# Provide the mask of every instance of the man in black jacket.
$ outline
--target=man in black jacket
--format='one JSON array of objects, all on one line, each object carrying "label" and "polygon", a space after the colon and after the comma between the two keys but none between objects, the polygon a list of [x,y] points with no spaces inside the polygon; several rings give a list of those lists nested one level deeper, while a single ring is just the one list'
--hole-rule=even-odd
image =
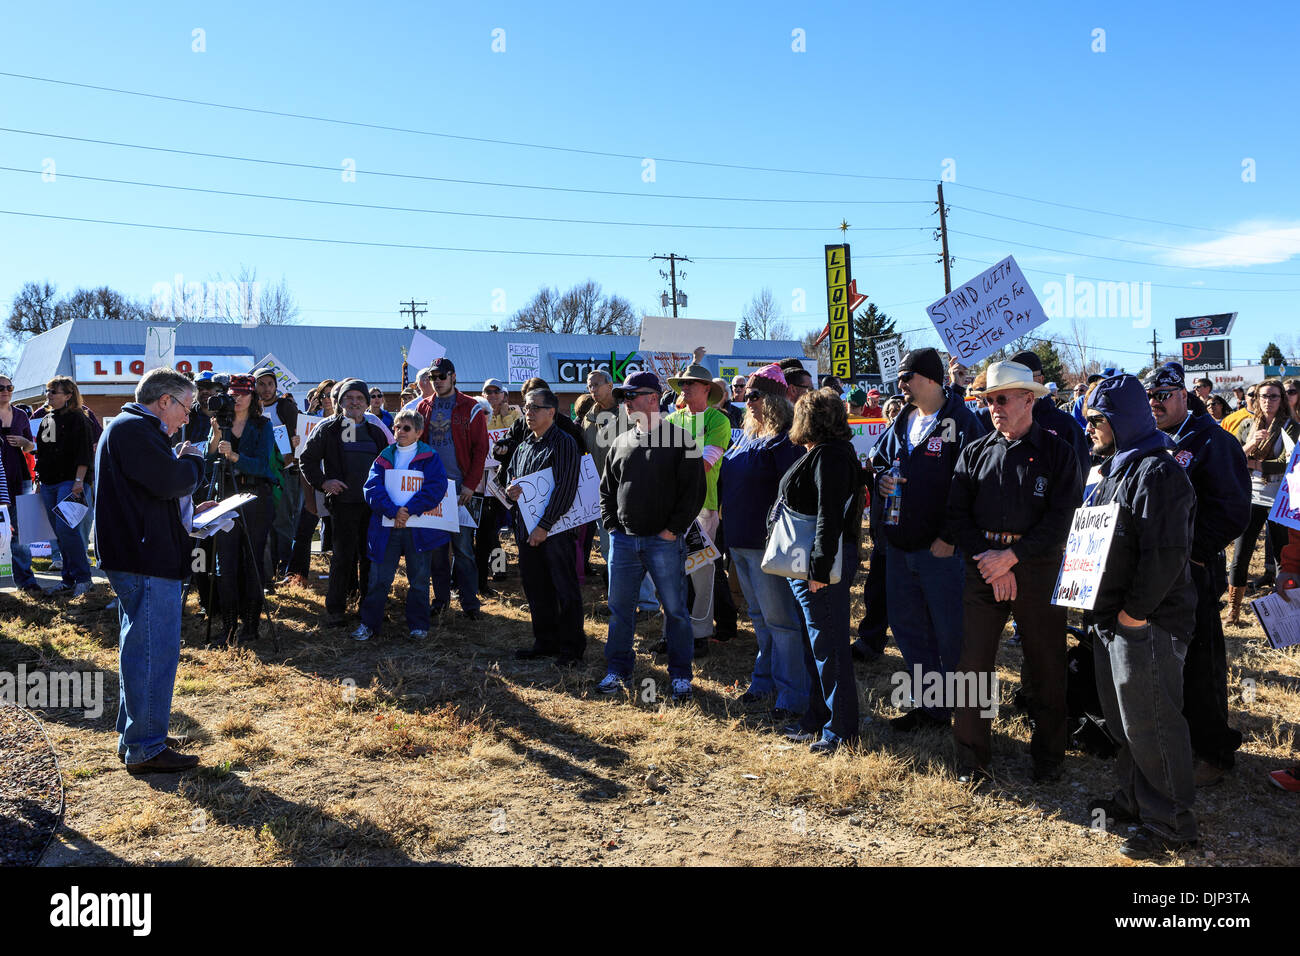
[{"label": "man in black jacket", "polygon": [[1189,570],[1196,593],[1195,625],[1183,670],[1183,714],[1188,723],[1195,763],[1196,786],[1207,786],[1220,782],[1234,764],[1234,755],[1242,742],[1242,734],[1228,724],[1226,647],[1218,605],[1228,586],[1224,548],[1241,534],[1249,520],[1251,499],[1250,478],[1241,444],[1208,415],[1195,415],[1190,411],[1183,367],[1171,362],[1150,374],[1144,382],[1156,426],[1174,440],[1173,459],[1183,467],[1196,493],[1196,515]]},{"label": "man in black jacket", "polygon": [[370,562],[366,550],[366,540],[371,510],[364,498],[363,488],[375,459],[388,444],[382,428],[364,418],[369,399],[366,384],[357,378],[343,382],[340,394],[342,413],[318,426],[311,434],[301,456],[302,472],[311,485],[325,494],[333,525],[333,549],[331,553],[329,582],[325,603],[327,625],[344,624],[350,568],[361,558],[360,583],[363,590],[368,583]]},{"label": "man in black jacket", "polygon": [[131,773],[172,772],[195,768],[199,758],[174,752],[167,733],[175,675],[179,661],[183,581],[192,569],[192,542],[188,535],[190,499],[203,474],[203,462],[198,449],[186,441],[172,451],[169,438],[189,417],[194,388],[189,379],[170,368],[158,368],[143,376],[136,389],[136,402],[126,404],[105,430],[98,447],[96,466],[100,491],[94,502],[96,554],[118,597],[120,686],[117,751]]},{"label": "man in black jacket", "polygon": [[682,700],[690,698],[694,641],[686,603],[685,536],[704,503],[706,486],[702,455],[687,432],[661,419],[659,404],[662,386],[652,371],[630,374],[618,391],[637,427],[618,436],[607,455],[600,487],[602,517],[612,537],[609,600],[611,614],[606,649],[608,671],[598,688],[606,694],[630,688],[634,661],[633,644],[636,604],[642,578],[648,572],[663,603],[672,699]]},{"label": "man in black jacket", "polygon": [[302,488],[297,460],[294,456],[298,446],[297,423],[299,411],[293,399],[287,396],[277,396],[278,382],[274,368],[264,367],[254,371],[255,386],[264,416],[271,421],[273,428],[284,426],[290,451],[286,453],[281,449],[283,466],[280,477],[280,495],[276,504],[274,518],[267,548],[273,560],[265,566],[266,582],[275,582],[286,568],[292,551],[294,537],[302,501]]},{"label": "man in black jacket", "polygon": [[1196,600],[1188,569],[1193,542],[1195,494],[1186,473],[1169,453],[1170,439],[1157,429],[1141,381],[1123,373],[1103,380],[1091,391],[1087,423],[1095,451],[1109,456],[1101,466],[1101,479],[1089,502],[1090,506],[1119,505],[1115,528],[1089,619],[1094,634],[1097,685],[1107,726],[1120,743],[1115,769],[1119,787],[1112,799],[1094,801],[1090,812],[1143,824],[1119,852],[1136,859],[1195,846],[1197,836],[1192,752],[1187,723],[1182,714],[1183,664],[1193,629]]}]

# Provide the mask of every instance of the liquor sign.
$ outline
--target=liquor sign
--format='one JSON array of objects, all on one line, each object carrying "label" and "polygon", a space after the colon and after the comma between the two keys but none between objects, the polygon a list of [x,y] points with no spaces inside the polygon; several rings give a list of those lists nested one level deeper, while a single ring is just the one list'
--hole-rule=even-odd
[{"label": "liquor sign", "polygon": [[830,373],[844,381],[850,381],[856,373],[853,345],[854,341],[850,303],[851,263],[849,244],[825,245],[830,361]]},{"label": "liquor sign", "polygon": [[1218,337],[1229,335],[1232,326],[1237,316],[1235,312],[1213,315],[1175,318],[1175,337],[1180,339],[1191,338]]},{"label": "liquor sign", "polygon": [[1182,364],[1186,373],[1199,373],[1213,371],[1226,371],[1231,369],[1230,352],[1230,343],[1227,338],[1201,341],[1186,341],[1182,343]]},{"label": "liquor sign", "polygon": [[[143,345],[137,355],[121,354],[74,354],[73,359],[73,376],[81,388],[101,383],[108,384],[135,383],[145,374],[146,367]],[[185,374],[196,374],[206,371],[219,371],[228,369],[249,367],[252,359],[252,352],[241,355],[196,353],[175,356],[175,369]]]}]

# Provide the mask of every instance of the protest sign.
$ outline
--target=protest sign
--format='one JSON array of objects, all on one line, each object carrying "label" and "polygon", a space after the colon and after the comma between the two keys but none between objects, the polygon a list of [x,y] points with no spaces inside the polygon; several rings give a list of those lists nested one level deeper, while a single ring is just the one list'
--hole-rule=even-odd
[{"label": "protest sign", "polygon": [[418,371],[427,368],[446,354],[446,349],[434,340],[417,330],[413,335],[411,343],[406,356],[408,367]]},{"label": "protest sign", "polygon": [[650,352],[685,352],[688,362],[696,348],[703,347],[710,354],[720,356],[732,356],[736,325],[735,321],[723,321],[651,316],[644,316],[642,322],[639,345],[639,351],[643,354]]},{"label": "protest sign", "polygon": [[19,534],[19,543],[26,545],[34,544],[38,542],[53,542],[56,536],[40,493],[34,492],[19,495],[15,501],[15,513]]},{"label": "protest sign", "polygon": [[1284,479],[1275,495],[1273,507],[1268,516],[1268,520],[1289,528],[1300,530],[1300,495],[1296,494],[1300,481],[1300,443],[1296,443],[1289,460]]},{"label": "protest sign", "polygon": [[1289,601],[1276,592],[1251,601],[1251,607],[1265,632],[1270,644],[1276,649],[1300,644],[1300,588],[1286,591]]},{"label": "protest sign", "polygon": [[12,547],[13,531],[9,522],[7,509],[0,507],[0,577],[12,577]]},{"label": "protest sign", "polygon": [[662,351],[651,353],[643,353],[643,359],[648,366],[658,377],[663,387],[668,388],[667,380],[677,375],[688,367],[694,361],[691,353]]},{"label": "protest sign", "polygon": [[286,425],[275,425],[273,428],[273,434],[276,445],[282,456],[289,457],[293,454],[288,434]]},{"label": "protest sign", "polygon": [[495,469],[489,469],[485,475],[485,492],[494,496],[506,509],[510,509],[514,505],[505,493],[497,479],[498,471]]},{"label": "protest sign", "polygon": [[1047,321],[1046,314],[1013,257],[1009,256],[929,306],[927,311],[944,347],[966,365],[971,365]]},{"label": "protest sign", "polygon": [[893,339],[885,341],[878,341],[875,345],[875,350],[882,383],[889,385],[896,384],[898,377],[898,367],[901,360],[899,340]]},{"label": "protest sign", "polygon": [[[591,454],[585,454],[581,459],[577,490],[571,508],[557,520],[548,533],[553,534],[584,525],[600,517],[599,479]],[[531,474],[515,478],[513,483],[519,485],[523,490],[517,502],[526,530],[530,533],[535,529],[549,502],[554,485],[551,468],[545,468]]]},{"label": "protest sign", "polygon": [[297,434],[300,440],[299,447],[304,448],[311,433],[321,424],[326,420],[323,417],[300,414],[297,420]]},{"label": "protest sign", "polygon": [[149,326],[146,330],[146,337],[144,363],[144,370],[148,371],[160,367],[174,368],[175,358],[176,336],[177,326]]},{"label": "protest sign", "polygon": [[[454,481],[448,481],[446,493],[438,506],[419,515],[412,515],[407,521],[406,527],[440,529],[454,532],[460,529],[459,509]],[[424,476],[422,471],[391,468],[385,473],[385,489],[393,503],[399,507],[404,507],[422,486]],[[384,517],[381,523],[387,527],[395,527],[395,519]]]},{"label": "protest sign", "polygon": [[488,447],[490,449],[498,443],[505,440],[510,431],[509,427],[495,429],[488,429],[487,433],[488,437]]},{"label": "protest sign", "polygon": [[851,418],[848,423],[852,433],[851,442],[860,462],[865,467],[868,463],[874,446],[880,435],[884,433],[890,424],[885,419],[859,419]]},{"label": "protest sign", "polygon": [[717,560],[721,554],[714,543],[703,530],[696,519],[688,529],[686,535],[686,555],[684,563],[684,570],[687,575],[700,568]]},{"label": "protest sign", "polygon": [[531,343],[507,343],[507,354],[508,384],[522,384],[531,378],[540,376],[540,345]]},{"label": "protest sign", "polygon": [[1091,610],[1094,606],[1117,524],[1120,506],[1117,502],[1106,505],[1080,507],[1074,512],[1067,540],[1062,564],[1051,600],[1054,605]]},{"label": "protest sign", "polygon": [[275,375],[278,391],[287,392],[299,384],[299,379],[278,360],[272,353],[268,353],[254,366],[255,370],[265,368],[271,368]]}]

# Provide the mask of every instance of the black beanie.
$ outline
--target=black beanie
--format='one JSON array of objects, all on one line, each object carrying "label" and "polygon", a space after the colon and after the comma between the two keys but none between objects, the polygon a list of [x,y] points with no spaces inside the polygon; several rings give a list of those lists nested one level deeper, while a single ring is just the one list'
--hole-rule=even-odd
[{"label": "black beanie", "polygon": [[919,374],[942,385],[946,377],[943,362],[935,348],[924,348],[909,351],[900,364],[899,371],[900,376],[908,372]]},{"label": "black beanie", "polygon": [[1023,365],[1036,374],[1043,374],[1041,359],[1036,352],[1028,350],[1024,350],[1011,357],[1010,361]]},{"label": "black beanie", "polygon": [[340,387],[338,393],[340,404],[346,392],[353,391],[360,391],[369,402],[369,390],[365,382],[357,378],[352,378],[344,381]]}]

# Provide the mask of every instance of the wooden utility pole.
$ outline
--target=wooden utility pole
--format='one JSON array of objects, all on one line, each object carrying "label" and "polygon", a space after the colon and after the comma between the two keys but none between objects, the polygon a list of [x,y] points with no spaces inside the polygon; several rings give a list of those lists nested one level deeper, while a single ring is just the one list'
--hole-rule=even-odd
[{"label": "wooden utility pole", "polygon": [[1159,365],[1157,346],[1158,341],[1156,332],[1153,328],[1152,339],[1152,366],[1153,372]]},{"label": "wooden utility pole", "polygon": [[942,246],[942,252],[944,271],[944,282],[945,294],[951,293],[950,262],[948,248],[948,238],[946,226],[946,209],[944,201],[942,181],[937,185],[938,205],[938,210],[940,218],[940,234]]},{"label": "wooden utility pole", "polygon": [[[660,255],[650,257],[652,261],[656,260],[669,261],[670,265],[669,273],[665,273],[661,270],[660,275],[665,278],[669,278],[671,283],[671,290],[673,314],[674,319],[678,317],[678,300],[676,282],[677,273],[675,265],[679,262],[691,262],[690,258],[671,253],[666,256]],[[681,276],[685,277],[684,271]]]},{"label": "wooden utility pole", "polygon": [[417,317],[426,313],[428,309],[417,309],[417,306],[426,306],[427,302],[417,302],[413,299],[406,303],[400,303],[398,304],[409,307],[399,310],[399,314],[411,317],[411,326],[412,330],[426,328],[424,326],[417,324]]}]

